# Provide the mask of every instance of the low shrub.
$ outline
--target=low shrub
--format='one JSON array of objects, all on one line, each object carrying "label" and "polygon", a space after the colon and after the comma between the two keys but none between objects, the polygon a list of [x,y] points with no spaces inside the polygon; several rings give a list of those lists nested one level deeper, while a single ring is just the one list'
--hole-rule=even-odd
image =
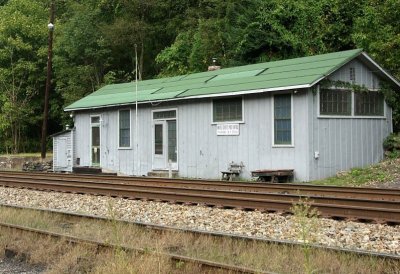
[{"label": "low shrub", "polygon": [[398,133],[392,133],[384,140],[383,145],[385,152],[386,157],[391,158],[396,158],[400,157],[400,134]]}]

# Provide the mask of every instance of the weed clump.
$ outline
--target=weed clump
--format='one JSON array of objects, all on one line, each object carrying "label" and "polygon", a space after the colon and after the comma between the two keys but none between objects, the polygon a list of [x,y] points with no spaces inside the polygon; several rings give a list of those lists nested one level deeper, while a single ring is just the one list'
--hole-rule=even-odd
[{"label": "weed clump", "polygon": [[294,218],[298,234],[298,239],[302,244],[302,250],[304,259],[303,268],[305,273],[310,274],[316,272],[314,271],[313,262],[311,261],[312,251],[312,244],[316,242],[316,237],[318,226],[318,216],[319,214],[316,208],[312,208],[311,203],[308,198],[300,199],[291,209],[292,213],[294,214]]}]

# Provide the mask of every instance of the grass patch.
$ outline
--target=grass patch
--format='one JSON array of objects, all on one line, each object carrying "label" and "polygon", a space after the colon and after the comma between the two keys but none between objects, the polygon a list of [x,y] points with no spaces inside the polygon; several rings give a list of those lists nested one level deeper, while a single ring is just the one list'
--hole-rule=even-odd
[{"label": "grass patch", "polygon": [[356,186],[375,185],[386,184],[397,181],[400,181],[400,158],[396,158],[392,159],[387,159],[377,164],[373,165],[363,168],[354,168],[348,171],[339,173],[335,176],[320,180],[311,181],[310,184],[325,185],[350,186]]}]

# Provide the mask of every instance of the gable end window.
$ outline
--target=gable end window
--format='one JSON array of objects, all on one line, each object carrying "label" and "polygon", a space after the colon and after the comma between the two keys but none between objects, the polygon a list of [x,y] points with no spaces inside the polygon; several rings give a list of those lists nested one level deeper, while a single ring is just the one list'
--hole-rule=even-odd
[{"label": "gable end window", "polygon": [[274,95],[274,145],[292,145],[292,105],[291,94],[283,94],[279,95]]},{"label": "gable end window", "polygon": [[119,113],[119,147],[122,148],[129,148],[130,146],[130,136],[131,132],[130,128],[131,124],[130,117],[130,110],[120,110]]},{"label": "gable end window", "polygon": [[384,97],[382,93],[380,93],[371,91],[369,92],[355,92],[355,115],[358,116],[383,116],[384,114]]},{"label": "gable end window", "polygon": [[239,122],[243,120],[243,101],[241,97],[235,97],[237,98],[233,98],[215,99],[213,101],[213,121],[214,123],[219,122],[232,122],[234,121]]},{"label": "gable end window", "polygon": [[349,69],[350,77],[349,75],[350,81],[355,82],[356,78],[356,72],[354,67],[352,67]]},{"label": "gable end window", "polygon": [[349,116],[351,115],[352,99],[351,91],[345,90],[325,89],[321,89],[320,94],[320,115],[336,115]]}]

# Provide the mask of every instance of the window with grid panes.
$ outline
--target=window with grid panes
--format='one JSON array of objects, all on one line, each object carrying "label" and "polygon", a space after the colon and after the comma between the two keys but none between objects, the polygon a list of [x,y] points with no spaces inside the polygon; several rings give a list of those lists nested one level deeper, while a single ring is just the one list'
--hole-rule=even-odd
[{"label": "window with grid panes", "polygon": [[130,110],[120,110],[119,113],[119,147],[121,148],[125,148],[130,147]]},{"label": "window with grid panes", "polygon": [[213,122],[221,122],[238,121],[242,121],[243,116],[242,115],[242,98],[240,97],[235,98],[214,99],[213,102]]},{"label": "window with grid panes", "polygon": [[320,89],[320,115],[337,115],[350,116],[351,112],[352,100],[351,91],[345,90],[324,89]]},{"label": "window with grid panes", "polygon": [[355,115],[358,116],[383,116],[384,114],[384,97],[382,93],[380,93],[371,91],[369,92],[355,92]]},{"label": "window with grid panes", "polygon": [[176,118],[176,110],[169,110],[167,111],[159,111],[153,112],[153,119],[165,119]]},{"label": "window with grid panes", "polygon": [[292,145],[292,136],[291,105],[291,94],[284,94],[280,95],[274,95],[274,145]]}]

